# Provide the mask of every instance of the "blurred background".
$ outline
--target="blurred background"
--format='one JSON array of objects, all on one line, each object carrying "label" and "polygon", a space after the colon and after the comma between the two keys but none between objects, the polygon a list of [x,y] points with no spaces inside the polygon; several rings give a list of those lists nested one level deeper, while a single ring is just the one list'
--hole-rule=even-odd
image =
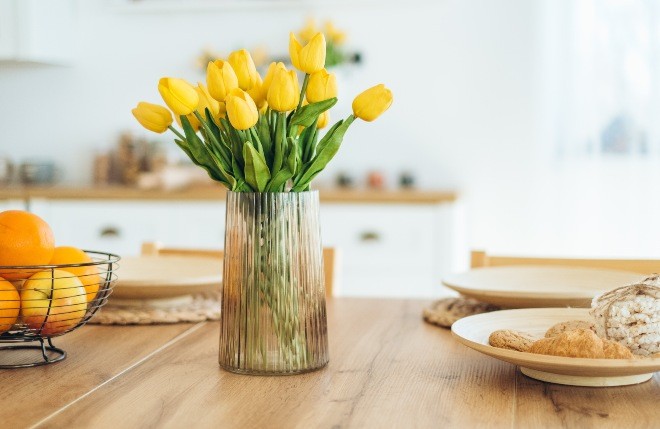
[{"label": "blurred background", "polygon": [[[288,55],[288,31],[300,31],[313,20],[320,29],[329,21],[346,36],[340,47],[348,59],[331,69],[338,77],[340,101],[330,114],[334,120],[348,115],[353,97],[373,84],[384,83],[394,92],[395,103],[377,122],[354,124],[344,141],[342,149],[317,182],[317,187],[334,187],[340,175],[351,177],[357,187],[365,186],[370,172],[378,172],[386,189],[397,188],[403,174],[411,175],[417,191],[447,190],[457,193],[448,213],[435,222],[443,222],[443,270],[465,268],[470,248],[520,255],[660,258],[660,198],[660,128],[660,4],[650,0],[442,0],[438,1],[196,0],[0,0],[0,156],[16,166],[32,162],[55,165],[57,187],[93,186],[102,156],[116,149],[121,139],[147,139],[169,163],[182,159],[169,135],[156,136],[142,129],[130,113],[139,100],[161,103],[156,84],[161,76],[179,76],[191,82],[204,81],[204,58],[245,47],[266,63]],[[15,174],[7,188],[21,181]]]}]

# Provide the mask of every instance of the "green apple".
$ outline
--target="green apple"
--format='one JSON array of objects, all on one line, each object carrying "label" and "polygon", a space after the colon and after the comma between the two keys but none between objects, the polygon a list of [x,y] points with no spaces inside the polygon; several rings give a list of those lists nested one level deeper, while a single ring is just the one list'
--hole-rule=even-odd
[{"label": "green apple", "polygon": [[60,270],[45,270],[34,274],[26,280],[20,292],[21,300],[21,316],[23,323],[27,325],[29,329],[44,336],[52,336],[66,331],[77,325],[85,315],[87,307],[86,290],[78,277],[66,271]]}]

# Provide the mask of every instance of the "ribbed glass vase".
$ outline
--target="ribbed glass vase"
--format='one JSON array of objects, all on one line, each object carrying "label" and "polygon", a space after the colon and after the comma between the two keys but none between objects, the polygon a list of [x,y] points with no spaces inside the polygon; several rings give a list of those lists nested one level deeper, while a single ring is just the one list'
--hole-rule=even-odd
[{"label": "ribbed glass vase", "polygon": [[317,191],[277,193],[227,193],[226,223],[219,362],[224,369],[242,374],[281,375],[305,372],[323,367],[328,361],[327,325],[323,263],[319,219],[319,197]]}]

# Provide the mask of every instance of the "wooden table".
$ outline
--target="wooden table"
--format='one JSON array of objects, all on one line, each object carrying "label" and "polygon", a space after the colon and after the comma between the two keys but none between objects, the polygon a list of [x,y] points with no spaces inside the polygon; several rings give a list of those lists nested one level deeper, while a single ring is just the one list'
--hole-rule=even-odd
[{"label": "wooden table", "polygon": [[514,366],[477,353],[454,340],[450,332],[421,322],[421,310],[429,302],[416,300],[333,298],[328,304],[331,363],[323,370],[298,376],[269,377],[243,376],[225,372],[217,366],[219,323],[127,327],[87,326],[54,341],[70,354],[65,361],[45,367],[0,371],[0,427],[85,428],[217,427],[256,428],[302,427],[343,428],[435,427],[440,428],[505,427],[660,428],[660,380],[658,372],[651,381],[638,385],[614,388],[580,388],[548,384],[524,377]]}]

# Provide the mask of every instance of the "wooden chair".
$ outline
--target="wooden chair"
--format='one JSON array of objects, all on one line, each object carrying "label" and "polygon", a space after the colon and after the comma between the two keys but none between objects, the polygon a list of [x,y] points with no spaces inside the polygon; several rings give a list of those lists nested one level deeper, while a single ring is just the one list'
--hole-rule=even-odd
[{"label": "wooden chair", "polygon": [[[222,259],[224,255],[224,250],[217,250],[182,248],[174,248],[164,247],[161,243],[155,242],[146,242],[142,244],[141,255],[165,255],[188,256],[195,256],[210,257]],[[338,284],[338,275],[340,267],[339,259],[340,253],[337,248],[323,248],[324,272],[326,296],[332,296]]]},{"label": "wooden chair", "polygon": [[562,258],[517,257],[511,256],[499,256],[489,255],[484,251],[471,251],[471,268],[519,265],[557,265],[575,267],[594,268],[598,268],[628,271],[644,274],[660,273],[660,260],[607,259],[584,259]]}]

